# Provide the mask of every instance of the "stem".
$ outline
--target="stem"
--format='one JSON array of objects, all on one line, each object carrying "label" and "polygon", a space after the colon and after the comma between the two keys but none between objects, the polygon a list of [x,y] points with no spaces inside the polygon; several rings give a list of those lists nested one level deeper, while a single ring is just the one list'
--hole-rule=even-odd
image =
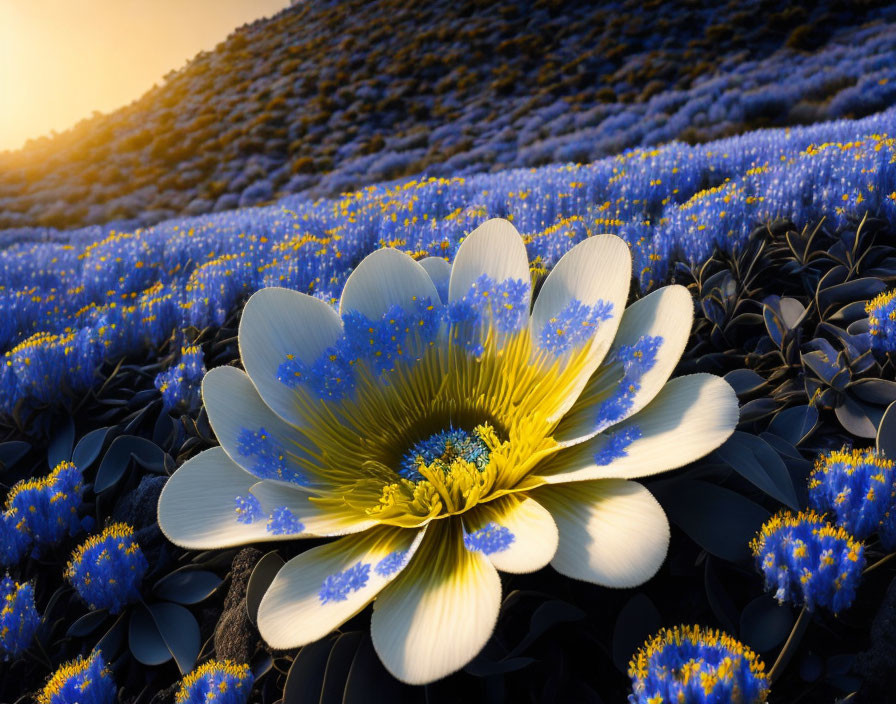
[{"label": "stem", "polygon": [[896,552],[887,555],[882,558],[876,562],[865,568],[862,573],[863,576],[866,575],[872,571],[885,564],[896,556]]},{"label": "stem", "polygon": [[808,626],[811,619],[809,612],[805,604],[801,610],[797,620],[769,673],[769,682],[773,683],[787,665],[795,652]]}]

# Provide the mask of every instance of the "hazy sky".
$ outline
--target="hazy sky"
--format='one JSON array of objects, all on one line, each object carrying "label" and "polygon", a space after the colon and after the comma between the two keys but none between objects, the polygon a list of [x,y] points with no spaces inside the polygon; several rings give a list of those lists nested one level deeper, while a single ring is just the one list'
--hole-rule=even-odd
[{"label": "hazy sky", "polygon": [[97,110],[108,112],[139,97],[171,69],[179,68],[201,50],[213,48],[237,26],[274,13],[289,4],[287,0],[0,0],[0,150],[19,148],[26,139],[65,129]]}]

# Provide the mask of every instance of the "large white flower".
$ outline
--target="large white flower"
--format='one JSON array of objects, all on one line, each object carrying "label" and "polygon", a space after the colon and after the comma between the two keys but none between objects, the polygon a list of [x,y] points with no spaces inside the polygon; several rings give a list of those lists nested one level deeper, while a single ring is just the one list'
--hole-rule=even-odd
[{"label": "large white flower", "polygon": [[590,237],[570,250],[547,277],[533,304],[528,260],[522,237],[508,221],[491,219],[464,239],[452,265],[434,257],[417,262],[395,249],[381,249],[366,257],[346,281],[338,312],[321,300],[283,288],[258,291],[246,304],[238,336],[245,373],[228,366],[207,373],[201,392],[220,446],[190,459],[169,480],[159,500],[159,523],[170,541],[187,548],[210,549],[268,540],[345,536],[294,557],[280,570],[261,603],[257,623],[272,648],[294,648],[320,639],[375,600],[371,626],[374,646],[387,669],[406,683],[427,683],[460,669],[478,653],[493,632],[502,596],[497,570],[522,574],[550,565],[567,576],[611,587],[633,587],[655,575],[666,555],[670,531],[664,511],[645,487],[630,480],[683,466],[721,445],[738,423],[735,392],[719,377],[700,373],[667,381],[687,342],[693,316],[691,295],[680,285],[661,288],[625,309],[632,272],[628,245],[613,235]]}]

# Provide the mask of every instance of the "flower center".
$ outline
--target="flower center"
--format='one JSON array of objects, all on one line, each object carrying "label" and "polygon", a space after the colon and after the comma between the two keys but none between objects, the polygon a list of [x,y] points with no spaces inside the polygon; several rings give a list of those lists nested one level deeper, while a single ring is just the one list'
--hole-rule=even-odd
[{"label": "flower center", "polygon": [[424,475],[420,473],[420,468],[434,465],[446,473],[450,473],[452,466],[459,460],[473,465],[481,472],[488,466],[491,451],[483,438],[483,431],[478,427],[471,431],[451,428],[431,435],[427,438],[416,443],[406,452],[400,461],[398,472],[403,478],[416,482],[424,479]]}]

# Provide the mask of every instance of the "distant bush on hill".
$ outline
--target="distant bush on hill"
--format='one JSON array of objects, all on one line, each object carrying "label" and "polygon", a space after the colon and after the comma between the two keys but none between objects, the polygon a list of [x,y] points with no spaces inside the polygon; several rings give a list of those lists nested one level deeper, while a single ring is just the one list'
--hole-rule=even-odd
[{"label": "distant bush on hill", "polygon": [[63,134],[30,142],[23,150],[0,154],[0,229],[27,226],[69,227],[118,221],[149,225],[179,214],[195,215],[265,202],[285,194],[332,195],[371,183],[419,173],[451,175],[568,161],[589,161],[633,147],[681,139],[694,144],[761,126],[801,124],[832,117],[867,115],[896,103],[896,9],[886,3],[830,0],[786,8],[771,1],[666,3],[629,0],[600,6],[542,1],[502,4],[440,0],[424,3],[349,1],[297,3],[276,16],[239,29],[212,52],[204,52],[131,105],[84,121]]}]

